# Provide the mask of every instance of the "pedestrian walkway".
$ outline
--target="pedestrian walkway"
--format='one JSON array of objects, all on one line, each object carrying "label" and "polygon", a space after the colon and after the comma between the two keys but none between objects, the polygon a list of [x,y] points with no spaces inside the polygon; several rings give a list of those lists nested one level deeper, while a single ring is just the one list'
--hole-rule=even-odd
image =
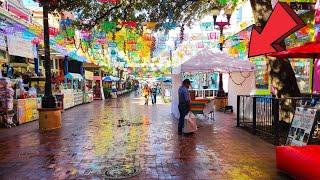
[{"label": "pedestrian walkway", "polygon": [[233,115],[220,113],[216,113],[216,122],[201,121],[199,130],[196,134],[188,136],[177,136],[177,121],[170,116],[170,104],[166,104],[159,100],[160,104],[144,106],[144,98],[129,96],[125,96],[117,99],[98,101],[71,109],[63,113],[63,127],[59,130],[46,133],[39,133],[37,121],[12,129],[0,129],[0,179],[105,179],[105,170],[116,165],[136,166],[141,168],[140,174],[132,179],[281,179],[275,168],[275,155],[273,146],[242,130],[235,127],[236,123]]}]

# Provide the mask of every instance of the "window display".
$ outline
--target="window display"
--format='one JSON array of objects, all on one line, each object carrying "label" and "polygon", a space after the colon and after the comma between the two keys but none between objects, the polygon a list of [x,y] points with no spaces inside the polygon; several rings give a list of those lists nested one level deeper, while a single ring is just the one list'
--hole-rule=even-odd
[{"label": "window display", "polygon": [[255,62],[257,70],[256,73],[256,89],[269,89],[269,75],[267,62],[265,58],[261,57],[256,57],[258,58],[252,58],[254,64]]},{"label": "window display", "polygon": [[298,85],[301,92],[302,93],[310,93],[310,87],[311,89],[310,82],[310,64],[311,60],[309,59],[292,59],[290,60],[293,70],[294,70]]}]

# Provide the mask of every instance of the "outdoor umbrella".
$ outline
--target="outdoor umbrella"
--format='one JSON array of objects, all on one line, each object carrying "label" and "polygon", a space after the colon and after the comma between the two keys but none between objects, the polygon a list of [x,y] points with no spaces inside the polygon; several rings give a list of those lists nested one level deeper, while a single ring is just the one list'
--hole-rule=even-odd
[{"label": "outdoor umbrella", "polygon": [[[310,42],[301,46],[288,49],[284,51],[273,53],[269,54],[268,56],[279,58],[312,58],[313,60],[313,65],[316,58],[320,58],[320,42]],[[314,65],[311,73],[312,77],[312,79],[311,90],[313,91]]]},{"label": "outdoor umbrella", "polygon": [[165,77],[159,77],[155,80],[160,81],[164,81],[168,79]]},{"label": "outdoor umbrella", "polygon": [[112,80],[110,76],[105,76],[102,80],[106,82],[112,82]]}]

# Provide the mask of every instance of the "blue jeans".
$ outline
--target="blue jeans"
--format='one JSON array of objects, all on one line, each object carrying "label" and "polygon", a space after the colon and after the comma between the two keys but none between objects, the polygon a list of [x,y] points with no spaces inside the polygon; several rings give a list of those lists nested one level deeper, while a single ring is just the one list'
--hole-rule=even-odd
[{"label": "blue jeans", "polygon": [[189,108],[188,105],[180,105],[178,106],[180,115],[178,127],[178,132],[182,132],[182,130],[184,126],[184,121],[185,117],[188,113],[189,112]]},{"label": "blue jeans", "polygon": [[151,99],[152,97],[152,104],[156,104],[156,98],[157,94],[156,93],[152,93]]}]

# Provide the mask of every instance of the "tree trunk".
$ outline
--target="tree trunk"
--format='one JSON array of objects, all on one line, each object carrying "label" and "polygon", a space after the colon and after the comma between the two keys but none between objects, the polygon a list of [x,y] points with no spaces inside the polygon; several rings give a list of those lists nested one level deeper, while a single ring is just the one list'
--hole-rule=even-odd
[{"label": "tree trunk", "polygon": [[[276,93],[275,92],[276,97],[280,98],[289,97],[294,97],[301,96],[301,95],[297,82],[294,71],[289,61],[290,60],[284,59],[280,60],[276,59],[270,59],[268,64],[270,65],[269,67],[272,87],[274,88]],[[258,26],[264,27],[267,21],[269,16],[271,15],[272,9],[271,1],[269,0],[250,0],[256,24]],[[283,44],[284,46],[284,41]]]},{"label": "tree trunk", "polygon": [[[268,67],[271,79],[271,84],[277,98],[296,97],[301,96],[300,90],[298,86],[294,71],[288,59],[279,59],[269,58],[268,63],[269,67]],[[272,11],[272,6],[270,0],[250,0],[256,24],[258,26],[264,27]],[[280,102],[280,111],[279,109],[280,115],[281,127],[287,128],[293,117],[295,110],[296,102],[290,99],[281,99]],[[285,47],[285,43],[282,42],[283,47]]]}]

